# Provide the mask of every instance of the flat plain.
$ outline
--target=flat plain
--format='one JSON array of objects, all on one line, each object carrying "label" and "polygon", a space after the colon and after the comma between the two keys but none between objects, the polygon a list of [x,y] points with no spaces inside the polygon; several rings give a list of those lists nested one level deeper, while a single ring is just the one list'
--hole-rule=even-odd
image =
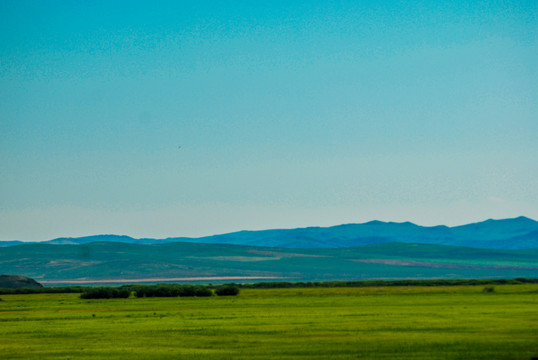
[{"label": "flat plain", "polygon": [[2,359],[324,359],[528,359],[538,356],[538,284],[497,285],[492,292],[483,292],[485,286],[391,287],[343,288],[245,289],[236,297],[182,298],[139,298],[100,300],[81,300],[77,294],[2,295],[0,303],[0,354]]}]

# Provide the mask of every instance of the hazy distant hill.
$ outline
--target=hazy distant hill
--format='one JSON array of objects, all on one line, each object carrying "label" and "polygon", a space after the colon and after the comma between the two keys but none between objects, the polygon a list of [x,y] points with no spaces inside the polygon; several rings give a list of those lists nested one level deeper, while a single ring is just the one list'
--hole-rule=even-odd
[{"label": "hazy distant hill", "polygon": [[145,238],[137,239],[128,236],[122,235],[94,235],[90,236],[75,238],[59,238],[48,241],[42,242],[43,243],[53,244],[58,245],[77,245],[90,243],[95,242],[116,242],[136,244],[155,244],[171,242],[168,240],[162,240]]},{"label": "hazy distant hill", "polygon": [[400,223],[374,221],[362,224],[348,224],[324,228],[318,227],[278,230],[252,231],[244,231],[195,239],[178,238],[177,241],[188,241],[208,243],[222,243],[244,245],[281,247],[286,248],[337,248],[396,242],[434,244],[499,249],[521,249],[538,248],[538,222],[525,217],[519,217],[514,219],[496,220],[488,220],[483,222],[454,227],[441,226],[425,227],[408,222]]},{"label": "hazy distant hill", "polygon": [[513,278],[517,277],[538,278],[538,249],[526,250],[500,250],[469,248],[427,244],[387,243],[348,248],[294,249],[180,242],[155,245],[147,245],[111,242],[99,242],[79,245],[28,244],[3,248],[0,252],[0,273],[20,274],[32,277],[43,283],[56,280],[84,280],[91,283],[100,280],[117,280],[161,278],[224,277],[228,276],[253,277],[271,277],[277,280],[298,281],[349,280],[418,278]]},{"label": "hazy distant hill", "polygon": [[29,242],[15,241],[0,241],[0,247],[4,247],[18,245],[27,243]]},{"label": "hazy distant hill", "polygon": [[[525,217],[519,217],[513,219],[493,220],[453,227],[442,226],[424,227],[408,222],[401,223],[374,221],[361,224],[348,224],[324,228],[320,227],[314,227],[291,229],[281,229],[257,231],[244,231],[198,238],[188,238],[184,237],[161,239],[135,239],[127,236],[109,235],[100,235],[77,238],[60,238],[44,242],[52,244],[83,244],[100,241],[110,241],[137,244],[158,244],[182,241],[185,242],[245,245],[288,248],[341,248],[395,242],[432,244],[473,247],[491,249],[527,249],[538,248],[538,222]],[[17,246],[17,242],[4,242],[3,246]]]}]

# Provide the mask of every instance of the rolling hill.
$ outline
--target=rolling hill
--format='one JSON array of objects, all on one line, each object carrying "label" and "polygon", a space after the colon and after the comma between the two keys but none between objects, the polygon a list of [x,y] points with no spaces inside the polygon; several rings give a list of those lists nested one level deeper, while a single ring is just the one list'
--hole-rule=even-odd
[{"label": "rolling hill", "polygon": [[24,276],[14,275],[0,275],[0,288],[7,288],[11,289],[20,288],[37,288],[44,286],[37,282],[35,280]]}]

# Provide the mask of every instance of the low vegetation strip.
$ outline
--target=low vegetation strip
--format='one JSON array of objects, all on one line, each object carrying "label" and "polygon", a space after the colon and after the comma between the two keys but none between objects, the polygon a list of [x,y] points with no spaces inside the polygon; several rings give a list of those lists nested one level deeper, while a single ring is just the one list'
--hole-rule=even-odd
[{"label": "low vegetation strip", "polygon": [[[423,286],[421,287],[476,285],[501,285],[538,284],[538,279],[534,278],[517,278],[513,279],[460,279],[456,280],[444,279],[437,279],[415,280],[411,279],[401,280],[378,280],[356,281],[337,281],[315,282],[269,282],[247,283],[234,284],[241,288],[268,288],[323,288],[346,287],[380,287],[403,286]],[[71,286],[67,287],[52,287],[30,288],[0,288],[0,294],[21,294],[44,293],[82,293],[96,288],[84,286]],[[167,284],[149,285],[128,284],[120,286],[120,288],[125,288],[135,292],[141,289],[149,289],[153,286],[164,288],[196,288],[192,285]],[[213,290],[218,287],[215,285],[196,285],[200,287],[206,287]],[[113,288],[115,287],[100,287],[100,289]]]},{"label": "low vegetation strip", "polygon": [[344,287],[381,287],[404,286],[420,286],[422,287],[447,286],[503,285],[508,284],[514,285],[523,284],[538,284],[538,279],[532,278],[516,278],[514,279],[458,279],[454,280],[448,279],[434,279],[416,280],[412,279],[400,280],[378,280],[356,281],[338,281],[316,282],[262,282],[250,284],[240,284],[240,287],[245,288],[318,288],[323,287],[327,288]]}]

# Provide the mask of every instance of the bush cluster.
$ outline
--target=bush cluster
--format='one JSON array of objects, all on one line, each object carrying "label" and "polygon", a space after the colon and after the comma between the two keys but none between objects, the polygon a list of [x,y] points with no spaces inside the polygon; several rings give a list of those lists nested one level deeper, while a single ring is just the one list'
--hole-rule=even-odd
[{"label": "bush cluster", "polygon": [[80,296],[81,299],[101,299],[122,298],[127,298],[131,295],[131,291],[127,289],[123,288],[105,287],[97,287],[93,288],[86,288]]},{"label": "bush cluster", "polygon": [[141,285],[133,286],[132,289],[135,293],[135,296],[139,298],[144,297],[203,297],[212,296],[213,292],[208,287],[199,285],[188,285],[166,284],[160,284],[158,285]]},{"label": "bush cluster", "polygon": [[238,285],[233,283],[231,284],[226,284],[219,286],[215,289],[215,293],[219,296],[234,296],[238,295],[240,290]]}]

